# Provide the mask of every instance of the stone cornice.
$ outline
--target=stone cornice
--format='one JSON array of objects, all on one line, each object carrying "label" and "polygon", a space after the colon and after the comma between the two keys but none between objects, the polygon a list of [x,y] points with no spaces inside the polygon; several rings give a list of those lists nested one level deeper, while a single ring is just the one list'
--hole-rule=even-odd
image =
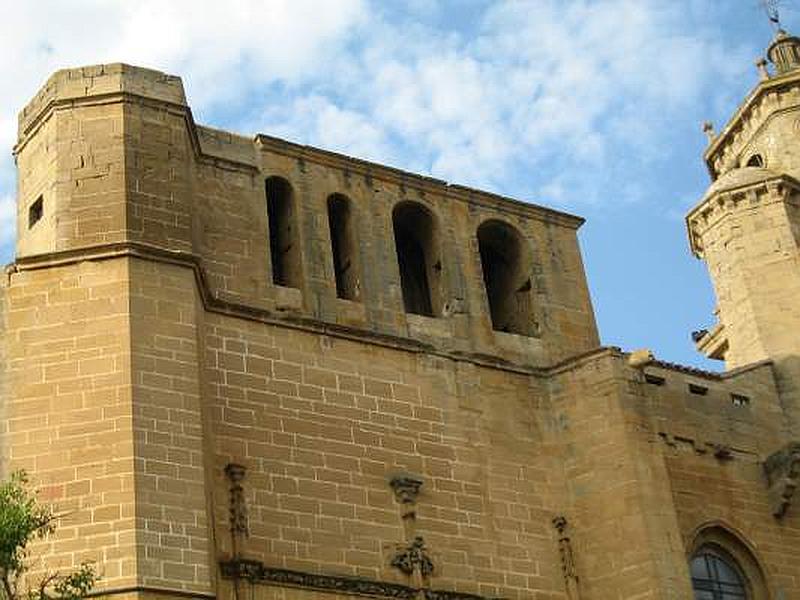
[{"label": "stone cornice", "polygon": [[[693,254],[698,257],[702,257],[702,247],[697,243],[695,231],[697,217],[702,217],[707,221],[711,222],[710,216],[714,215],[713,225],[730,212],[726,209],[731,205],[727,200],[733,197],[751,192],[764,191],[768,193],[774,188],[782,186],[786,189],[800,190],[800,182],[787,175],[780,174],[763,180],[738,186],[708,194],[685,216],[685,222],[690,248]],[[780,194],[770,201],[777,202],[785,201],[786,194]]]},{"label": "stone cornice", "polygon": [[184,119],[196,160],[200,163],[210,165],[217,168],[237,170],[255,174],[260,171],[259,167],[253,162],[238,160],[217,154],[211,154],[203,149],[196,125],[190,108],[187,106],[134,93],[120,91],[81,97],[57,99],[51,100],[42,106],[40,111],[27,122],[25,127],[21,129],[17,143],[14,147],[13,154],[17,156],[41,127],[49,120],[56,111],[70,109],[80,106],[96,106],[123,103],[137,104],[156,107],[169,111]]},{"label": "stone cornice", "polygon": [[544,376],[548,368],[512,363],[496,356],[439,350],[435,346],[410,338],[376,332],[366,329],[326,322],[312,318],[273,312],[266,309],[245,304],[233,298],[227,298],[211,290],[202,265],[202,259],[190,253],[169,250],[148,244],[133,242],[120,242],[24,257],[6,267],[7,278],[18,272],[66,266],[86,261],[97,261],[128,257],[180,266],[193,270],[198,291],[205,310],[219,314],[350,340],[368,343],[414,353],[423,353],[457,361],[469,362],[477,365],[525,375]]},{"label": "stone cornice", "polygon": [[145,595],[146,594],[151,594],[160,598],[168,597],[183,598],[201,598],[210,600],[214,600],[218,597],[214,593],[150,586],[138,586],[116,587],[104,588],[99,586],[86,594],[85,598],[91,598],[100,597],[104,598],[112,596],[121,595],[129,596],[135,594]]},{"label": "stone cornice", "polygon": [[[790,72],[783,75],[773,77],[760,83],[754,88],[728,121],[724,127],[703,152],[703,158],[712,176],[714,172],[712,157],[717,154],[730,139],[734,131],[751,109],[766,95],[770,92],[778,90],[784,87],[791,87],[791,85],[800,83],[800,72]],[[762,123],[761,127],[774,115],[787,109],[783,109],[775,112]]]},{"label": "stone cornice", "polygon": [[[320,334],[342,339],[357,341],[414,353],[423,353],[447,359],[524,375],[545,378],[582,367],[601,358],[624,359],[624,354],[619,347],[603,346],[572,356],[552,365],[540,367],[512,363],[498,357],[481,354],[445,351],[411,338],[379,333],[364,329],[325,322],[315,319],[275,313],[214,294],[209,287],[200,258],[190,253],[173,251],[147,244],[132,242],[121,242],[24,257],[6,267],[6,276],[10,278],[13,273],[72,265],[85,261],[98,261],[129,257],[185,267],[193,271],[199,294],[205,310],[219,314]],[[761,361],[729,372],[717,373],[660,361],[652,361],[655,366],[712,380],[724,380],[754,368],[771,364],[771,361]]]}]

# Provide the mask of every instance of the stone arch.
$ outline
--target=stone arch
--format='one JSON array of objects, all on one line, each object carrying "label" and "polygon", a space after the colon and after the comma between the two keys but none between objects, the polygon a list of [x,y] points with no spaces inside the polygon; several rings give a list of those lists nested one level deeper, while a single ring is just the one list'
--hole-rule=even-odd
[{"label": "stone arch", "polygon": [[273,176],[266,179],[265,184],[270,252],[272,272],[272,280],[274,284],[287,287],[300,288],[302,279],[300,246],[297,233],[296,210],[292,186],[285,178]]},{"label": "stone arch", "polygon": [[420,203],[411,201],[401,201],[394,207],[392,217],[395,242],[405,312],[429,316],[441,315],[442,303],[442,266],[439,221],[429,208]]},{"label": "stone arch", "polygon": [[754,167],[763,168],[766,166],[764,158],[762,154],[758,153],[753,153],[755,154],[750,155],[747,161],[745,166],[750,167]]},{"label": "stone arch", "polygon": [[360,262],[358,254],[358,244],[353,203],[348,197],[340,193],[335,193],[328,196],[327,203],[328,220],[337,297],[344,299],[356,301],[360,300],[361,292],[361,285]]},{"label": "stone arch", "polygon": [[[727,525],[717,521],[707,523],[697,528],[688,549],[688,559],[693,580],[693,589],[697,592],[695,576],[695,568],[703,557],[709,557],[722,562],[730,566],[742,580],[746,593],[747,600],[768,600],[772,598],[764,571],[756,555],[755,551],[742,535]],[[698,596],[704,598],[709,596]]]},{"label": "stone arch", "polygon": [[532,287],[530,257],[527,241],[517,229],[504,221],[496,219],[490,219],[480,224],[477,230],[478,245],[483,278],[493,329],[506,332],[529,336],[534,334],[533,322]]}]

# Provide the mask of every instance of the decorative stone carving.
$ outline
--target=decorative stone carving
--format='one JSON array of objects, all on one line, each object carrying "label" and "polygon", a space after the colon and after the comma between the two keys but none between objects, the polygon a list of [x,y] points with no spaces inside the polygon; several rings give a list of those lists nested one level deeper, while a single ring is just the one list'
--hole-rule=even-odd
[{"label": "decorative stone carving", "polygon": [[711,144],[715,140],[716,136],[713,123],[709,121],[705,121],[702,126],[702,130],[706,135],[708,139],[708,143]]},{"label": "decorative stone carving", "polygon": [[764,57],[760,57],[755,61],[755,65],[758,71],[760,80],[763,81],[770,79],[770,74],[767,68],[767,61]]},{"label": "decorative stone carving", "polygon": [[764,466],[769,485],[769,498],[773,516],[777,518],[782,518],[788,509],[795,491],[800,481],[800,442],[790,442],[783,448],[769,456],[765,461]]},{"label": "decorative stone carving", "polygon": [[424,480],[411,475],[399,475],[391,478],[390,485],[394,491],[397,501],[402,504],[415,504],[418,495]]},{"label": "decorative stone carving", "polygon": [[230,500],[229,506],[230,528],[233,545],[233,556],[238,558],[239,552],[239,545],[240,538],[249,536],[249,531],[246,502],[244,495],[244,489],[242,483],[246,473],[246,468],[241,465],[231,463],[226,466],[224,471],[226,476],[230,482]]},{"label": "decorative stone carving", "polygon": [[400,584],[383,582],[360,578],[310,573],[267,567],[259,561],[243,560],[235,560],[221,563],[221,572],[223,577],[235,579],[245,579],[253,583],[262,583],[273,584],[304,588],[322,591],[371,596],[409,600],[416,598],[419,590]]},{"label": "decorative stone carving", "polygon": [[425,600],[484,600],[483,596],[468,593],[425,589],[423,592]]},{"label": "decorative stone carving", "polygon": [[384,582],[362,578],[302,572],[284,569],[267,567],[261,561],[238,559],[220,563],[221,573],[224,578],[249,581],[249,582],[301,588],[312,590],[402,600],[417,600],[421,598],[428,600],[490,600],[485,597],[473,594],[441,590],[421,589],[401,584]]},{"label": "decorative stone carving", "polygon": [[568,523],[566,518],[560,515],[553,519],[553,524],[558,533],[558,540],[562,566],[562,571],[567,591],[568,598],[571,600],[579,600],[578,577],[570,538],[567,532],[568,528]]},{"label": "decorative stone carving", "polygon": [[433,573],[434,565],[427,552],[423,538],[417,535],[407,547],[402,549],[392,558],[391,565],[397,568],[407,575],[412,575],[417,568],[422,577],[428,577]]},{"label": "decorative stone carving", "polygon": [[245,579],[251,581],[255,581],[262,578],[263,574],[264,566],[261,561],[242,559],[236,559],[234,560],[220,563],[222,573],[223,577],[238,579]]}]

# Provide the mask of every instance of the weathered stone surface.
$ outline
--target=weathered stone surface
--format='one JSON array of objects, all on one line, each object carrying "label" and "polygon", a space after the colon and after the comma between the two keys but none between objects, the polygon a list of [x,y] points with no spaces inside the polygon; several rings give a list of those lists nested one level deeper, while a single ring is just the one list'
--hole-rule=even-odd
[{"label": "weathered stone surface", "polygon": [[[194,124],[178,78],[121,64],[57,72],[20,116],[17,258],[0,284],[0,440],[5,467],[30,469],[46,499],[69,513],[53,541],[40,547],[49,566],[98,561],[108,594],[162,597],[172,594],[269,599],[369,596],[458,600],[485,598],[691,598],[688,556],[709,526],[724,530],[748,552],[774,597],[800,598],[800,563],[786,559],[800,549],[800,511],[787,510],[775,520],[763,468],[764,459],[795,438],[797,296],[798,268],[793,161],[800,163],[791,135],[795,74],[760,83],[760,99],[788,86],[775,119],[767,119],[771,103],[753,112],[782,150],[766,164],[780,176],[747,181],[744,188],[714,190],[688,218],[694,242],[710,264],[734,370],[718,375],[600,346],[576,237],[578,217],[262,135],[250,139]],[[413,201],[429,221],[423,233],[396,226],[397,207]],[[730,125],[715,139],[709,160],[742,147],[741,133]],[[291,191],[289,204],[267,209],[267,179],[281,176]],[[327,203],[332,194],[351,203],[330,224]],[[415,555],[410,571],[393,567],[398,550]],[[427,286],[402,284],[401,273],[427,277]],[[41,198],[42,217],[29,228],[30,207]],[[275,268],[286,269],[291,287],[276,284]],[[415,243],[428,261],[413,264]]]}]

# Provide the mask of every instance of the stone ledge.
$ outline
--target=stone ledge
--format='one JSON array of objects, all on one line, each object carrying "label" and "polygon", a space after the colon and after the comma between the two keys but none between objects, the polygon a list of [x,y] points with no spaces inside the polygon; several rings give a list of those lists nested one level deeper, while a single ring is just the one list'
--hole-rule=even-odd
[{"label": "stone ledge", "polygon": [[[193,270],[204,309],[211,312],[345,339],[364,342],[414,353],[424,353],[455,361],[536,377],[549,377],[578,368],[604,357],[622,360],[626,354],[617,346],[601,346],[572,356],[550,365],[536,366],[513,363],[495,355],[439,350],[433,345],[411,338],[375,332],[357,327],[333,323],[291,314],[283,315],[223,298],[212,293],[199,257],[185,252],[175,251],[136,242],[115,243],[18,258],[16,262],[5,267],[5,278],[10,279],[14,273],[63,266],[82,262],[128,257],[182,266]],[[649,364],[664,369],[690,375],[704,379],[724,381],[760,367],[771,366],[773,361],[767,359],[726,372],[718,373],[653,359]]]}]

